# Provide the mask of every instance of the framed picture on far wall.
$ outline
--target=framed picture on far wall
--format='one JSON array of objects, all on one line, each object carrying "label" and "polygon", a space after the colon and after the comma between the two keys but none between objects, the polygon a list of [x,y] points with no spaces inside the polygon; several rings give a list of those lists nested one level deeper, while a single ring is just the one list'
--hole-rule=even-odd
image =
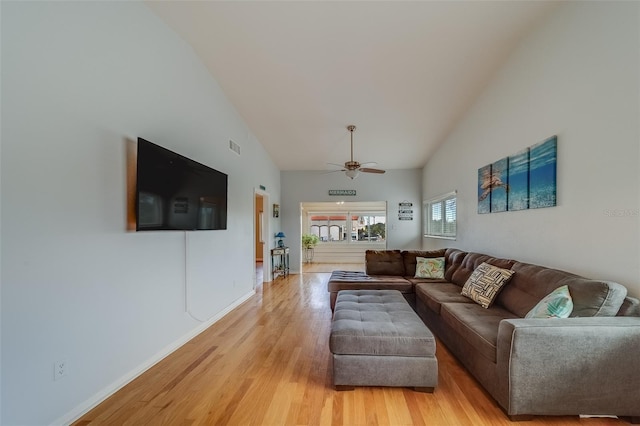
[{"label": "framed picture on far wall", "polygon": [[557,137],[554,136],[538,144],[531,146],[530,150],[529,171],[530,199],[529,208],[542,208],[556,206],[556,174],[557,152]]},{"label": "framed picture on far wall", "polygon": [[490,195],[491,187],[491,164],[490,164],[478,169],[478,213],[483,214],[490,213],[491,199]]},{"label": "framed picture on far wall", "polygon": [[508,161],[507,157],[495,162],[491,165],[491,190],[490,199],[491,197],[490,205],[491,212],[502,212],[507,211],[507,199],[509,188],[507,184]]},{"label": "framed picture on far wall", "polygon": [[557,200],[557,136],[552,136],[545,140],[509,156],[478,169],[478,214],[542,208],[556,206]]},{"label": "framed picture on far wall", "polygon": [[273,204],[273,216],[274,218],[278,218],[279,216],[279,204]]},{"label": "framed picture on far wall", "polygon": [[508,182],[509,187],[508,206],[509,211],[525,210],[529,208],[529,148],[526,149],[509,157]]}]

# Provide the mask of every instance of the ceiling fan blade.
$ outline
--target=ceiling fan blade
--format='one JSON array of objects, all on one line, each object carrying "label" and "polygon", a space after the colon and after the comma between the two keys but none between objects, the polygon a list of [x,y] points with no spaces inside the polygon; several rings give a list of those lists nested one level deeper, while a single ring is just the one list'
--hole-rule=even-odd
[{"label": "ceiling fan blade", "polygon": [[345,165],[344,164],[330,163],[326,163],[327,165],[339,167],[339,168],[344,169],[345,167]]},{"label": "ceiling fan blade", "polygon": [[328,174],[338,172],[344,172],[347,170],[345,169],[336,169],[334,170],[329,170],[320,172],[320,174]]},{"label": "ceiling fan blade", "polygon": [[365,168],[368,167],[373,167],[377,166],[378,163],[376,162],[364,162],[366,163],[361,163],[360,166]]},{"label": "ceiling fan blade", "polygon": [[384,170],[372,168],[360,168],[359,170],[362,172],[369,173],[383,174],[387,171]]}]

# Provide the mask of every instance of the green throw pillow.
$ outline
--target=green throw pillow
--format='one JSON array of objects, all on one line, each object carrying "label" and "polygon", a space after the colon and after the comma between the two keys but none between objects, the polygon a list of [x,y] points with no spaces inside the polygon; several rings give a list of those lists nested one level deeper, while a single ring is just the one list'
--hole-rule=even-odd
[{"label": "green throw pillow", "polygon": [[444,257],[428,258],[416,257],[416,269],[415,278],[431,278],[444,279],[444,273],[445,261]]},{"label": "green throw pillow", "polygon": [[568,318],[573,309],[573,303],[567,284],[558,288],[548,295],[543,298],[532,310],[528,312],[525,318]]}]

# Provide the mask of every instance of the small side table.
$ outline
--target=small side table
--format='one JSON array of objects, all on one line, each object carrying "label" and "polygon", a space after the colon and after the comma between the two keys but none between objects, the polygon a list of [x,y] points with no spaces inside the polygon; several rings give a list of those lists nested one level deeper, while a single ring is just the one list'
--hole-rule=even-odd
[{"label": "small side table", "polygon": [[271,249],[271,254],[272,274],[274,281],[277,276],[281,275],[286,278],[289,274],[289,247],[279,247]]}]

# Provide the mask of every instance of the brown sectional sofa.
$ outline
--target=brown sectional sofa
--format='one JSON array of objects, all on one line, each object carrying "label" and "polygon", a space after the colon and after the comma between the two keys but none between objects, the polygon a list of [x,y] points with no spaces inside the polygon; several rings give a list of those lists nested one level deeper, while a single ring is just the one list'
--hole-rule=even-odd
[{"label": "brown sectional sofa", "polygon": [[[492,396],[512,420],[523,420],[535,415],[620,415],[633,423],[640,423],[640,300],[628,296],[625,286],[612,282],[588,279],[567,272],[508,259],[495,258],[485,254],[465,252],[457,249],[443,249],[432,251],[402,251],[398,250],[368,251],[366,255],[366,274],[353,274],[353,279],[330,280],[328,286],[333,307],[335,296],[341,289],[399,289],[431,330],[450,350]],[[483,262],[516,272],[487,310],[461,294],[461,289],[474,270]],[[525,315],[543,298],[557,288],[567,284],[575,305],[571,317],[563,319],[524,319]],[[416,257],[445,257],[444,279],[415,278]]]}]

